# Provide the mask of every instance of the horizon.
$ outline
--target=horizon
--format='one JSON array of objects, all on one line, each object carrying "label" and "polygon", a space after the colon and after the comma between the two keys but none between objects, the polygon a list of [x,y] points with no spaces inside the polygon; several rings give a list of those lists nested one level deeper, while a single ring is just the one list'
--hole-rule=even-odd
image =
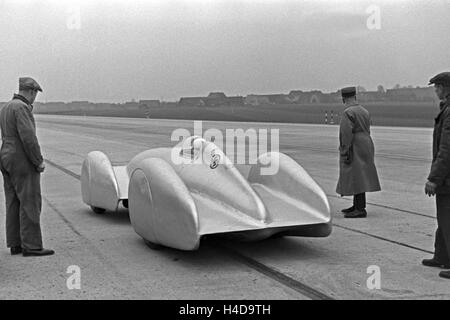
[{"label": "horizon", "polygon": [[[97,103],[101,104],[102,103],[119,104],[130,103],[134,102],[137,103],[142,100],[157,100],[161,102],[167,103],[171,103],[178,102],[182,98],[202,98],[207,97],[208,94],[215,92],[222,92],[228,97],[233,97],[233,95],[230,95],[225,92],[221,91],[210,91],[204,95],[200,96],[195,96],[189,95],[178,98],[174,100],[160,100],[156,98],[131,98],[131,100],[125,101],[101,101],[79,100],[74,100],[68,101],[58,100],[60,101],[55,100],[43,101],[39,99],[40,91],[34,103],[67,103],[82,102]],[[339,89],[335,91],[324,91],[320,89],[313,89],[309,90],[299,89],[293,89],[285,93],[247,93],[240,96],[245,97],[251,95],[263,96],[283,94],[281,95],[288,95],[292,91],[300,91],[307,92],[318,91],[326,94],[339,93]],[[431,86],[422,86],[402,85],[398,88],[393,87],[391,88],[387,88],[382,85],[385,91],[395,89],[418,89],[434,88]],[[361,91],[356,94],[359,94],[362,92],[377,92],[377,90],[371,90],[361,85],[366,91]],[[6,103],[11,99],[9,99],[5,101],[0,101],[0,103]],[[19,92],[17,89],[15,93]],[[360,86],[354,86],[358,88]]]},{"label": "horizon", "polygon": [[297,0],[173,0],[169,1],[81,0],[0,0],[0,41],[4,44],[0,50],[0,101],[8,101],[17,88],[19,76],[32,76],[42,85],[44,92],[38,96],[38,102],[88,101],[96,103],[122,103],[133,100],[177,101],[182,97],[196,97],[219,91],[231,96],[262,95],[287,92],[293,90],[335,92],[341,88],[359,83],[369,91],[375,91],[380,83],[386,89],[394,87],[397,83],[425,87],[431,77],[440,72],[450,70],[448,55],[450,44],[448,37],[450,1],[444,0],[361,0]]}]

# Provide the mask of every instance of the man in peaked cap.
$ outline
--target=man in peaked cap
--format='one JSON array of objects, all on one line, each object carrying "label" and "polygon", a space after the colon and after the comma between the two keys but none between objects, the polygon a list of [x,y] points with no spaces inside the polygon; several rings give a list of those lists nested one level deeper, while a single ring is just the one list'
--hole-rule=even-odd
[{"label": "man in peaked cap", "polygon": [[23,77],[19,79],[19,90],[23,90],[21,91],[28,90],[38,91],[42,92],[42,88],[40,86],[33,78],[27,77]]},{"label": "man in peaked cap", "polygon": [[356,87],[346,87],[341,90],[342,99],[346,107],[341,118],[339,138],[340,164],[339,177],[336,192],[342,196],[348,196],[353,195],[353,206],[341,211],[345,214],[345,218],[363,218],[367,217],[365,192],[372,192],[381,190],[376,168],[374,161],[374,145],[370,135],[370,116],[368,111],[357,102],[356,97]]},{"label": "man in peaked cap", "polygon": [[[435,238],[435,249],[433,258],[429,259],[424,259],[422,262],[425,266],[438,267],[450,269],[450,72],[443,72],[430,79],[429,85],[434,84],[436,95],[441,100],[440,105],[440,111],[435,120],[433,135],[433,158],[429,175],[428,180],[425,185],[425,193],[429,196],[436,195],[437,227]],[[450,279],[450,271],[441,271],[438,276]]]},{"label": "man in peaked cap", "polygon": [[6,229],[7,245],[10,249],[12,255],[21,253],[25,256],[37,256],[52,255],[54,251],[43,248],[40,224],[41,202],[40,175],[45,168],[39,144],[36,135],[35,122],[32,112],[35,99],[38,91],[43,91],[40,86],[33,78],[25,77],[19,79],[19,93],[14,95],[12,100],[3,107],[0,113],[0,125],[2,140],[2,145],[0,151],[0,167],[3,177],[6,202]]}]

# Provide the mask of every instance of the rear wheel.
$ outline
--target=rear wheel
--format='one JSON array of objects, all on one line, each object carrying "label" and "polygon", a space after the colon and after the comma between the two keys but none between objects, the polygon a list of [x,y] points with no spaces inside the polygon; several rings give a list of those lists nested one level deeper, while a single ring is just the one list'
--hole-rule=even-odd
[{"label": "rear wheel", "polygon": [[91,206],[92,211],[96,213],[97,214],[101,214],[105,213],[106,209],[101,208],[93,206]]},{"label": "rear wheel", "polygon": [[144,241],[147,246],[153,250],[160,250],[164,247],[160,245],[152,242],[145,239],[144,240]]}]

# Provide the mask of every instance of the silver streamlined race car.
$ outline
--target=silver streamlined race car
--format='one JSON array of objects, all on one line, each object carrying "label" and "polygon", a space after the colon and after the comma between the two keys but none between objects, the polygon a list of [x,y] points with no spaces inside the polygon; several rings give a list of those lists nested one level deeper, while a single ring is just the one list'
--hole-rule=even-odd
[{"label": "silver streamlined race car", "polygon": [[[331,220],[329,204],[326,195],[320,187],[298,163],[283,153],[271,152],[260,155],[254,165],[234,165],[216,145],[199,137],[193,136],[186,139],[173,148],[156,148],[145,151],[137,155],[125,166],[113,166],[107,156],[99,151],[90,152],[82,165],[81,180],[82,200],[98,213],[102,213],[106,210],[117,210],[120,202],[129,209],[130,219],[134,230],[150,245],[161,245],[183,250],[196,250],[199,246],[201,237],[207,235],[220,235],[248,241],[265,239],[274,236],[293,236],[326,237],[331,233]],[[279,167],[276,173],[268,175],[262,172],[265,167],[275,164]]]}]

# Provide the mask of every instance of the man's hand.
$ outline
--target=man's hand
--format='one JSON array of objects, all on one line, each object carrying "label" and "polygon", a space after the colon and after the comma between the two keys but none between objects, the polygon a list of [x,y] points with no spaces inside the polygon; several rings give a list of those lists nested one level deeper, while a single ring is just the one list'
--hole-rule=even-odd
[{"label": "man's hand", "polygon": [[434,196],[436,193],[436,187],[437,187],[436,183],[430,182],[432,181],[427,181],[425,185],[425,194],[429,196]]},{"label": "man's hand", "polygon": [[37,171],[40,173],[41,173],[45,170],[45,166],[44,162],[40,162],[42,163],[37,167]]}]

